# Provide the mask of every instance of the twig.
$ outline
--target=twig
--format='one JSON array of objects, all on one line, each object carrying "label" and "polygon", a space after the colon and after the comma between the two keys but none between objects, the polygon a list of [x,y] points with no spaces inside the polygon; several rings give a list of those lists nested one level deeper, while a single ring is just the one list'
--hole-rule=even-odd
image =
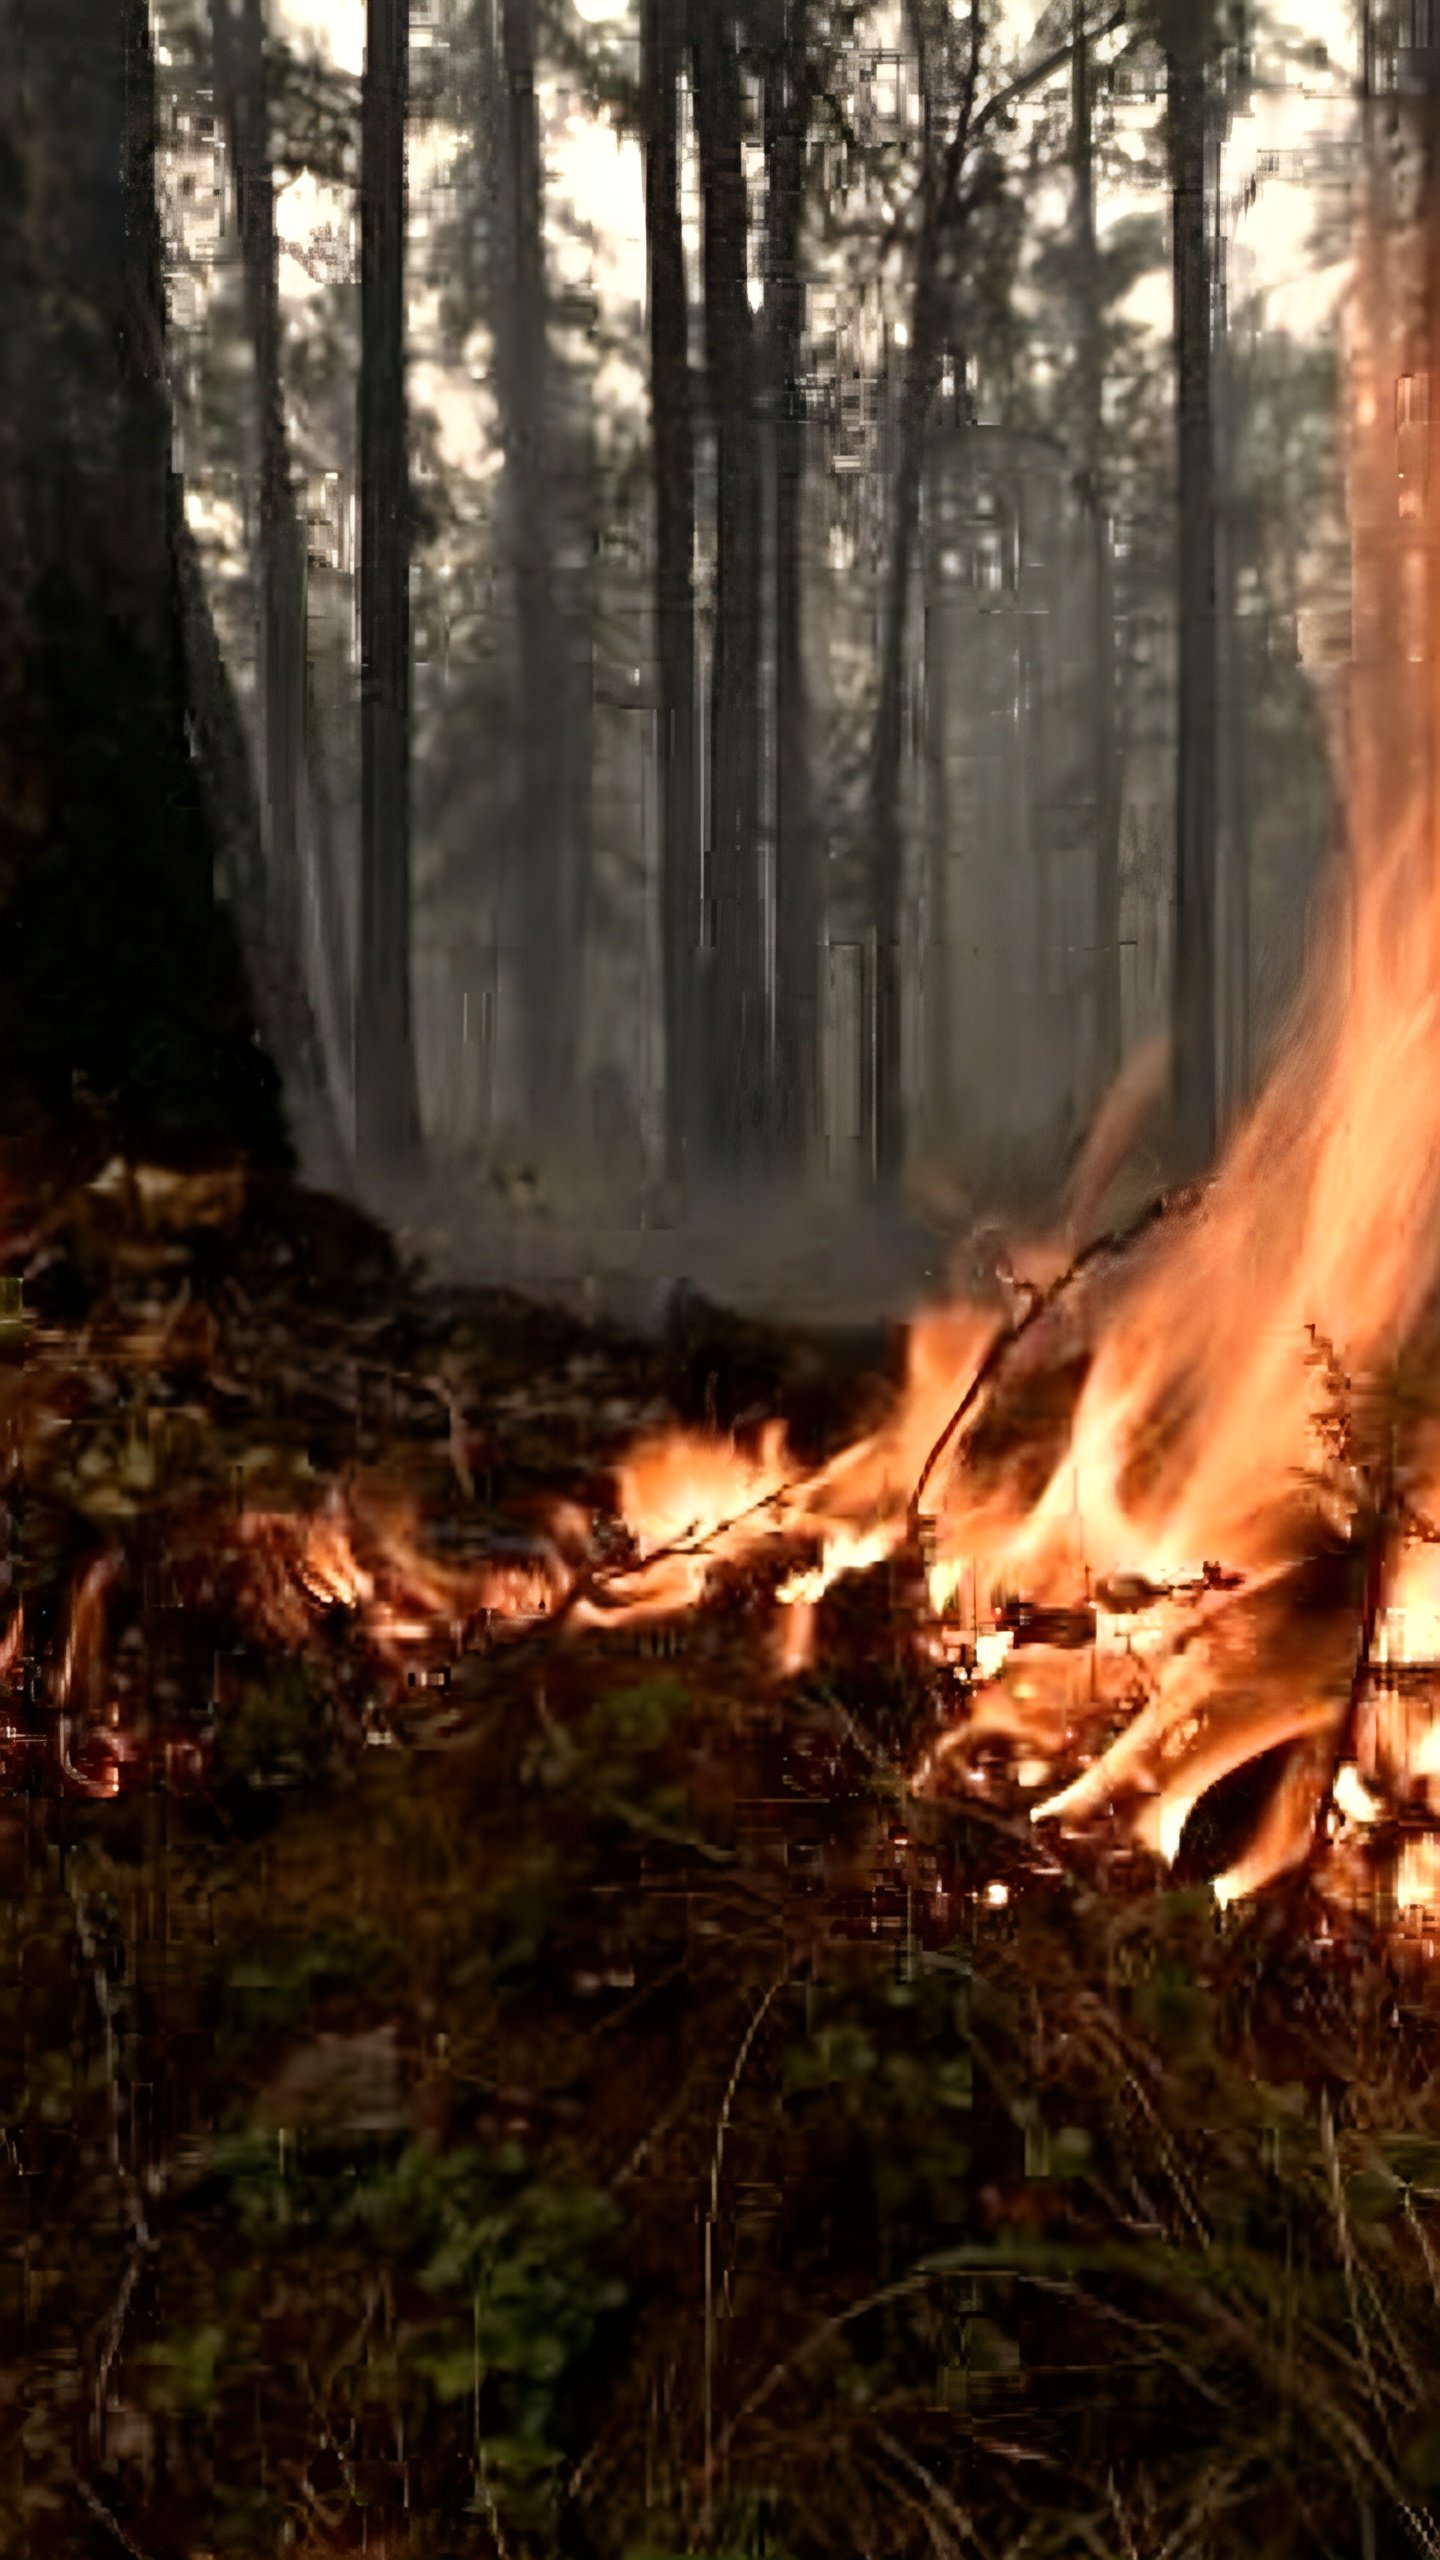
[{"label": "twig", "polygon": [[1126,2509],[1112,2470],[1107,2473],[1107,2493],[1116,2524],[1122,2536],[1125,2550],[1125,2560],[1139,2560],[1137,2548]]},{"label": "twig", "polygon": [[103,2457],[105,2442],[105,2414],[109,2383],[124,2332],[127,2316],[149,2242],[137,2239],[129,2251],[123,2276],[107,2321],[97,2366],[93,2400],[94,2435],[97,2449]]},{"label": "twig", "polygon": [[1415,2209],[1413,2190],[1407,2186],[1404,2198],[1404,2210],[1408,2221],[1417,2238],[1437,2308],[1440,2309],[1440,2261],[1432,2241]]},{"label": "twig", "polygon": [[980,2536],[972,2518],[957,2502],[932,2470],[906,2447],[885,2427],[877,2425],[876,2440],[894,2464],[917,2481],[935,2507],[953,2527],[957,2544],[971,2543],[983,2549]]},{"label": "twig", "polygon": [[716,2325],[714,2299],[714,2241],[718,2219],[723,2152],[733,2106],[744,2068],[759,2030],[777,1994],[785,1987],[785,1975],[770,1984],[752,2015],[736,2055],[719,2114],[711,2166],[709,2201],[705,2219],[703,2253],[704,2283],[703,2466],[702,2513],[704,2531],[708,2538],[713,2528],[714,2432],[714,2389],[716,2342]]},{"label": "twig", "polygon": [[104,2501],[85,2478],[77,2477],[75,2483],[76,2493],[95,2519],[133,2560],[147,2560],[147,2556],[131,2538]]},{"label": "twig", "polygon": [[1025,1311],[994,1335],[964,1393],[929,1451],[907,1508],[912,1534],[918,1530],[922,1499],[941,1460],[1010,1353],[1098,1260],[1127,1251],[1152,1227],[1171,1214],[1193,1208],[1199,1193],[1195,1187],[1156,1196],[1128,1227],[1103,1233],[1087,1244],[1061,1274],[1043,1289],[1031,1288]]},{"label": "twig", "polygon": [[[698,1535],[688,1531],[635,1559],[602,1569],[584,1578],[584,1596],[595,1598],[607,1585],[644,1573],[659,1562],[704,1557],[732,1531],[780,1505],[809,1481],[808,1477],[790,1477],[738,1511]],[[581,1596],[581,1585],[577,1583],[573,1596]]]},{"label": "twig", "polygon": [[1179,2151],[1129,2055],[1119,2023],[1097,2004],[1096,2023],[1099,2040],[1110,2047],[1111,2068],[1117,2068],[1122,2081],[1130,2090],[1155,2139],[1161,2162],[1200,2250],[1209,2252],[1214,2239],[1193,2191]]},{"label": "twig", "polygon": [[1332,2113],[1328,2096],[1322,2093],[1320,2112],[1321,2136],[1340,2246],[1348,2304],[1370,2398],[1385,2438],[1393,2451],[1393,2435],[1379,2386],[1369,2336],[1362,2317],[1355,2263],[1353,2237],[1346,2208]]},{"label": "twig", "polygon": [[473,1503],[475,1498],[474,1478],[468,1462],[463,1408],[458,1393],[440,1376],[429,1376],[417,1382],[443,1404],[449,1422],[448,1451],[451,1468],[464,1502]]},{"label": "twig", "polygon": [[1371,1678],[1375,1638],[1383,1604],[1391,1540],[1397,1522],[1392,1488],[1389,1479],[1366,1543],[1364,1590],[1361,1621],[1346,1705],[1330,1751],[1326,1777],[1317,1799],[1308,1866],[1323,1848],[1338,1775],[1354,1754],[1360,1712]]}]

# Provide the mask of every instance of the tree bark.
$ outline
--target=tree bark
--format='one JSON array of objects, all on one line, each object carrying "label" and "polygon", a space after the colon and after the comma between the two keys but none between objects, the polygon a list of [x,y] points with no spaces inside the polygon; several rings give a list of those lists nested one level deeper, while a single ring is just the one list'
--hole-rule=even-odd
[{"label": "tree bark", "polygon": [[899,404],[898,437],[888,569],[882,598],[879,691],[872,744],[868,796],[871,925],[873,934],[870,1038],[863,1056],[862,1115],[875,1191],[883,1200],[897,1197],[903,1179],[906,1143],[903,1073],[903,978],[901,952],[905,860],[900,811],[906,647],[915,556],[918,547],[926,436],[941,359],[941,300],[939,270],[942,223],[938,208],[927,204],[919,241]]},{"label": "tree bark", "polygon": [[171,414],[164,369],[164,293],[154,185],[154,77],[144,0],[0,0],[0,600],[0,1121],[11,1131],[29,1123],[175,1159],[238,1146],[272,1163],[288,1161],[276,1075],[258,1045],[232,918],[215,901],[215,845],[190,747],[178,556],[183,501],[171,470]]},{"label": "tree bark", "polygon": [[1117,714],[1115,605],[1112,530],[1104,483],[1104,302],[1096,226],[1092,60],[1084,0],[1073,0],[1072,145],[1078,312],[1076,383],[1081,493],[1090,559],[1093,709],[1089,723],[1095,862],[1092,916],[1093,1074],[1099,1100],[1119,1072],[1122,1046],[1122,1000],[1120,958],[1120,857],[1121,783]]},{"label": "tree bark", "polygon": [[[263,870],[247,941],[275,1053],[317,1131],[331,1173],[338,1176],[345,1158],[320,1032],[309,996],[304,913],[307,781],[319,754],[310,734],[305,531],[295,492],[285,414],[283,344],[273,170],[270,149],[262,0],[242,0],[238,27],[230,0],[211,0],[216,82],[232,167],[247,330],[253,365],[258,495],[257,577]],[[315,847],[321,908],[335,919],[331,850],[328,841]],[[324,955],[331,977],[345,976],[338,943]],[[219,699],[212,676],[206,675],[207,698]],[[201,639],[198,667],[204,669],[210,653]]]},{"label": "tree bark", "polygon": [[654,601],[658,667],[662,965],[666,1066],[666,1149],[668,1178],[681,1183],[693,1165],[698,1136],[699,1060],[697,1009],[702,884],[697,754],[695,640],[695,477],[693,406],[689,354],[689,310],[680,204],[678,113],[681,49],[671,0],[643,0],[641,26],[651,418],[655,516]]},{"label": "tree bark", "polygon": [[804,377],[805,287],[801,265],[807,144],[811,109],[809,0],[781,0],[779,34],[766,66],[764,115],[767,175],[766,295],[773,597],[774,705],[773,729],[776,910],[775,1105],[780,1158],[792,1178],[804,1175],[816,1131],[820,1043],[820,953],[823,900],[811,781],[809,708],[804,655],[802,532],[806,445]]},{"label": "tree bark", "polygon": [[[1250,679],[1247,622],[1241,610],[1242,518],[1238,480],[1244,398],[1225,313],[1215,335],[1215,396],[1217,476],[1224,500],[1217,506],[1217,594],[1219,678],[1219,772],[1221,777],[1224,862],[1224,942],[1222,967],[1223,1107],[1226,1122],[1232,1126],[1249,1101],[1251,1057],[1251,934],[1252,878],[1250,759]],[[1217,275],[1222,241],[1216,224]]]},{"label": "tree bark", "polygon": [[907,1135],[904,1091],[902,930],[904,893],[904,848],[900,809],[906,650],[920,522],[929,419],[940,373],[944,327],[941,255],[958,222],[959,189],[974,113],[982,23],[980,0],[971,0],[969,68],[952,138],[942,153],[937,133],[934,88],[946,40],[945,26],[921,0],[910,0],[907,16],[916,53],[924,119],[920,220],[896,425],[897,445],[887,569],[881,600],[878,697],[871,745],[867,797],[870,947],[867,957],[867,1032],[861,1056],[861,1122],[873,1190],[882,1202],[898,1198],[904,1174]]},{"label": "tree bark", "polygon": [[357,1148],[364,1171],[383,1174],[405,1167],[419,1148],[419,1114],[411,1018],[410,961],[410,640],[409,573],[411,518],[405,396],[405,133],[408,45],[408,0],[368,0],[360,194],[362,335],[359,396],[361,714],[361,886],[355,1069]]},{"label": "tree bark", "polygon": [[1181,1170],[1192,1175],[1204,1169],[1213,1154],[1217,1124],[1215,965],[1217,708],[1216,507],[1211,368],[1211,283],[1206,203],[1209,115],[1206,32],[1177,7],[1166,38],[1167,145],[1173,212],[1174,332],[1178,427],[1178,708],[1175,901],[1172,989],[1175,1139]]},{"label": "tree bark", "polygon": [[261,0],[240,0],[238,25],[229,0],[211,0],[217,80],[232,163],[247,327],[252,352],[258,472],[259,653],[263,789],[275,936],[292,954],[299,950],[299,814],[304,751],[305,652],[304,543],[294,498],[284,404],[278,252],[269,139]]},{"label": "tree bark", "polygon": [[761,458],[747,264],[748,207],[743,162],[743,113],[737,17],[721,0],[690,0],[690,36],[702,199],[707,381],[716,452],[716,572],[710,746],[709,837],[706,887],[705,1122],[709,1173],[721,1180],[761,1173],[767,1159],[771,1109],[760,877]]},{"label": "tree bark", "polygon": [[565,715],[564,634],[556,593],[553,520],[557,496],[550,455],[551,405],[548,291],[543,244],[543,182],[535,75],[533,0],[501,0],[498,114],[493,125],[499,181],[496,256],[491,304],[495,352],[495,385],[505,466],[510,558],[518,628],[518,723],[520,769],[512,911],[518,949],[528,1135],[542,1149],[560,1133],[574,1084],[578,1026],[577,953],[571,948],[565,764],[556,744],[556,719]]}]

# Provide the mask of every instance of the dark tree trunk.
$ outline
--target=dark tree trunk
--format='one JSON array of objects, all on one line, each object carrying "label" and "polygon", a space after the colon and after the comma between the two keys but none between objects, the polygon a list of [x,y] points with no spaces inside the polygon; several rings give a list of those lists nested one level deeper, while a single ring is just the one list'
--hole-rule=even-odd
[{"label": "dark tree trunk", "polygon": [[900,806],[906,649],[920,516],[927,432],[941,353],[940,218],[933,205],[927,208],[919,241],[897,424],[898,445],[887,570],[881,608],[879,693],[871,752],[868,811],[873,967],[870,1034],[862,1079],[862,1111],[875,1189],[883,1200],[897,1196],[903,1179],[906,1147],[903,1065],[901,930],[903,913],[904,853]]},{"label": "dark tree trunk", "polygon": [[[341,866],[332,783],[322,739],[313,676],[307,653],[305,676],[306,796],[308,865],[302,862],[302,886],[307,870],[313,893],[314,965],[301,979],[317,988],[316,1002],[307,1004],[307,1017],[313,1025],[319,1099],[342,1159],[348,1153],[340,1133],[337,1097],[349,1091],[353,1102],[355,982],[351,958],[352,941],[341,883]],[[305,931],[302,919],[300,959],[304,971]]]},{"label": "dark tree trunk", "polygon": [[681,49],[671,0],[643,0],[641,27],[651,413],[655,516],[655,611],[658,688],[663,998],[666,1052],[666,1153],[669,1178],[680,1183],[692,1165],[697,1141],[699,1069],[697,1006],[702,894],[696,715],[694,548],[695,544],[694,426],[688,338],[688,304],[680,204],[678,109]]},{"label": "dark tree trunk", "polygon": [[268,129],[263,23],[260,0],[239,0],[238,24],[229,0],[212,0],[216,70],[233,171],[247,326],[254,370],[258,491],[259,651],[263,790],[275,936],[291,954],[299,951],[299,817],[304,748],[305,656],[304,546],[293,493],[284,405],[277,240]]},{"label": "dark tree trunk", "polygon": [[760,883],[761,452],[747,268],[747,214],[738,23],[722,0],[691,0],[690,31],[702,201],[707,379],[716,451],[716,575],[711,714],[704,1075],[708,1170],[717,1177],[754,1174],[766,1166],[772,1113]]},{"label": "dark tree trunk", "polygon": [[[1427,296],[1415,262],[1435,252],[1437,233],[1421,212],[1422,239],[1416,240],[1401,210],[1420,137],[1409,124],[1414,107],[1399,91],[1394,11],[1384,6],[1365,12],[1364,218],[1360,228],[1356,300],[1362,323],[1356,351],[1361,368],[1350,413],[1352,647],[1347,681],[1346,742],[1349,793],[1364,822],[1366,841],[1379,842],[1403,822],[1412,792],[1426,786],[1431,721],[1418,722],[1414,588],[1417,530],[1412,504],[1421,473],[1436,471],[1432,424],[1417,417],[1417,370],[1429,362],[1411,327]],[[1294,590],[1293,562],[1286,557],[1287,587]]]},{"label": "dark tree trunk", "polygon": [[232,920],[215,901],[216,845],[190,748],[180,578],[181,498],[170,469],[171,416],[164,370],[164,297],[154,187],[154,88],[145,0],[0,0],[0,706],[0,1116],[6,1126],[84,1127],[133,1151],[182,1157],[237,1144],[274,1163],[287,1157],[276,1077],[258,1045]]},{"label": "dark tree trunk", "polygon": [[500,112],[496,134],[502,178],[492,300],[496,393],[505,463],[510,552],[518,626],[520,783],[513,878],[513,920],[518,945],[529,1136],[542,1148],[562,1131],[574,1081],[578,1039],[578,952],[574,951],[564,755],[557,746],[556,723],[566,712],[564,633],[556,593],[553,522],[558,495],[550,462],[550,365],[548,300],[543,241],[543,182],[535,75],[534,0],[501,0]]},{"label": "dark tree trunk", "polygon": [[557,1126],[572,1155],[582,1134],[575,1103],[585,1020],[586,965],[595,875],[595,674],[599,484],[594,381],[584,356],[559,366],[559,411],[555,428],[558,484],[556,602],[561,662],[556,700],[561,707],[560,776],[561,813],[557,967],[552,973],[552,1002],[560,1001]]},{"label": "dark tree trunk", "polygon": [[361,898],[355,1045],[357,1149],[366,1172],[392,1171],[412,1159],[420,1141],[410,991],[410,645],[409,572],[411,517],[405,398],[405,138],[408,44],[408,0],[368,0],[360,194],[362,334],[359,403],[361,706]]},{"label": "dark tree trunk", "polygon": [[1081,486],[1089,550],[1093,702],[1089,724],[1095,860],[1093,909],[1094,1079],[1101,1095],[1112,1083],[1121,1062],[1120,875],[1121,774],[1117,725],[1116,636],[1112,528],[1104,490],[1104,306],[1096,225],[1091,44],[1086,25],[1085,0],[1073,0],[1072,142],[1077,283],[1077,420]]},{"label": "dark tree trunk", "polygon": [[781,26],[765,78],[766,218],[766,296],[773,591],[774,716],[773,729],[776,908],[775,1105],[781,1158],[793,1176],[804,1173],[816,1129],[819,1074],[822,893],[811,784],[809,719],[803,646],[803,570],[801,546],[806,438],[804,376],[805,288],[801,265],[806,159],[810,115],[809,0],[781,0]]},{"label": "dark tree trunk", "polygon": [[213,621],[199,549],[181,508],[176,510],[174,527],[180,622],[187,706],[193,754],[214,839],[217,885],[239,928],[241,943],[252,963],[267,951],[268,899],[263,831],[249,745],[238,699]]},{"label": "dark tree trunk", "polygon": [[1166,45],[1167,99],[1166,131],[1173,213],[1174,327],[1178,421],[1178,716],[1173,994],[1175,1142],[1183,1171],[1203,1171],[1213,1153],[1217,1125],[1215,991],[1216,815],[1217,718],[1216,509],[1211,363],[1211,285],[1207,207],[1208,83],[1206,30],[1177,7]]},{"label": "dark tree trunk", "polygon": [[[259,596],[258,656],[262,791],[263,901],[247,944],[271,1038],[304,1118],[312,1122],[333,1179],[343,1171],[344,1155],[319,1031],[309,997],[305,951],[303,834],[307,776],[316,757],[308,731],[308,662],[305,531],[294,488],[284,402],[282,325],[261,0],[241,0],[238,26],[230,0],[211,0],[216,79],[232,166],[246,317],[253,369],[258,493],[257,587]],[[328,842],[319,848],[322,910],[334,925],[337,910]],[[340,968],[339,945],[325,955],[332,973]]]},{"label": "dark tree trunk", "polygon": [[[1228,315],[1222,306],[1216,331],[1215,386],[1217,476],[1224,498],[1217,508],[1217,602],[1219,649],[1219,763],[1223,816],[1225,937],[1222,969],[1223,1101],[1225,1119],[1232,1124],[1249,1100],[1251,1054],[1251,918],[1252,896],[1249,658],[1247,621],[1240,607],[1243,519],[1238,479],[1244,409],[1241,377],[1232,349]],[[1222,241],[1216,219],[1216,280],[1221,278]]]}]

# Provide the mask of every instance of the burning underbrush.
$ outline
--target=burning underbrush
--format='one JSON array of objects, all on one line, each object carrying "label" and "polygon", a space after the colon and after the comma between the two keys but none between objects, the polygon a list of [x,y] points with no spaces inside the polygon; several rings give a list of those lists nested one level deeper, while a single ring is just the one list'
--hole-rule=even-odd
[{"label": "burning underbrush", "polygon": [[[1192,1346],[1157,1329],[1152,1302],[1215,1252],[1225,1181],[1056,1266],[1009,1278],[1010,1310],[976,1306],[921,1320],[887,1396],[868,1383],[869,1426],[847,1438],[837,1394],[832,1454],[798,1465],[779,1420],[728,1432],[670,1420],[662,1374],[634,1352],[512,1345],[513,1385],[457,1362],[454,1307],[430,1310],[390,1272],[370,1307],[310,1315],[295,1301],[294,1248],[246,1219],[243,1188],[114,1173],[49,1213],[26,1241],[34,1313],[1,1381],[9,1460],[9,1601],[0,1653],[4,1779],[105,1798],[154,1782],[203,1790],[227,1764],[227,1736],[267,1664],[293,1662],[321,1687],[334,1734],[362,1747],[459,1732],[498,1654],[662,1642],[696,1613],[737,1626],[781,1720],[796,1681],[839,1683],[917,1791],[988,1805],[1042,1848],[1047,1828],[1213,1879],[1227,1900],[1317,1860],[1333,1895],[1427,1921],[1440,1872],[1430,1787],[1440,1781],[1440,1567],[1426,1499],[1436,1432],[1421,1328],[1405,1371],[1361,1388],[1315,1328],[1264,1346],[1242,1383],[1249,1412],[1266,1384],[1296,1442],[1293,1468],[1213,1473],[1210,1433],[1245,1442],[1243,1421],[1208,1409]],[[1148,1403],[1117,1382],[1112,1344],[1140,1342],[1152,1363]],[[82,1316],[61,1309],[83,1270],[92,1294]],[[263,1288],[244,1258],[271,1257]]]}]

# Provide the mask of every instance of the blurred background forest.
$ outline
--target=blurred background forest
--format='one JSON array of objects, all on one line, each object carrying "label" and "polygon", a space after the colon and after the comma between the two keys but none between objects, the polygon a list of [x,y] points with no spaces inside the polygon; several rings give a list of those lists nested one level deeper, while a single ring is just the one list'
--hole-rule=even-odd
[{"label": "blurred background forest", "polygon": [[[455,1231],[550,1221],[662,1231],[717,1200],[963,1222],[1044,1208],[1123,1061],[1177,1028],[1171,1161],[1200,1162],[1258,1081],[1303,959],[1312,884],[1329,848],[1350,593],[1337,360],[1360,158],[1361,31],[1347,0],[1304,0],[1302,25],[1246,0],[634,0],[418,0],[404,9],[365,0],[153,0],[176,452],[195,557],[259,783],[256,842],[232,846],[228,888],[310,1168],[348,1188],[417,1177]],[[408,172],[405,281],[364,223],[403,86]],[[400,668],[360,590],[366,525],[412,625]],[[385,688],[409,737],[364,728]],[[393,436],[403,386],[409,497]]]}]

